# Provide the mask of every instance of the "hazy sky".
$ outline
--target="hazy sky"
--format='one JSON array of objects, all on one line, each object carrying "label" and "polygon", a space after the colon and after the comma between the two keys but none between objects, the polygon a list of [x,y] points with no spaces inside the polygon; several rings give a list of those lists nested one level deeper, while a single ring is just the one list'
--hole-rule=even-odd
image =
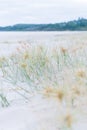
[{"label": "hazy sky", "polygon": [[19,23],[54,23],[76,19],[79,17],[83,17],[87,18],[87,0],[0,0],[0,26],[8,25],[12,24],[11,25]]}]

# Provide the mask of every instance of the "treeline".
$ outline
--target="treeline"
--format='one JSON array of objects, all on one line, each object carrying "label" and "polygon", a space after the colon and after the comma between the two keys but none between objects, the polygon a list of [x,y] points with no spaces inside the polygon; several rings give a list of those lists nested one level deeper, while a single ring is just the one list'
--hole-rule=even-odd
[{"label": "treeline", "polygon": [[77,19],[79,20],[74,20],[72,21],[59,23],[51,24],[17,24],[12,26],[0,27],[0,31],[69,31],[67,30],[72,31],[87,31],[87,19],[81,18]]}]

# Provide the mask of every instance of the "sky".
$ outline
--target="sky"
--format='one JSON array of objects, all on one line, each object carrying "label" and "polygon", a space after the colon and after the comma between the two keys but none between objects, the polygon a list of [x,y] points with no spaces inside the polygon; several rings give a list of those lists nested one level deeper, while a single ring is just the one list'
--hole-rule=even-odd
[{"label": "sky", "polygon": [[87,18],[87,0],[0,0],[0,26],[4,26],[16,24],[21,23],[34,23],[38,24],[39,23],[57,23],[65,21],[69,21],[74,19],[83,18]]}]

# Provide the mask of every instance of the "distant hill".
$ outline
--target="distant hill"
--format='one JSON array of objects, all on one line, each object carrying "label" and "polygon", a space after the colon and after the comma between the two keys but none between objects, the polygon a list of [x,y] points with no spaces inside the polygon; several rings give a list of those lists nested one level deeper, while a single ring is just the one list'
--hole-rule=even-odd
[{"label": "distant hill", "polygon": [[69,31],[67,30],[74,31],[87,31],[87,19],[83,18],[79,18],[78,20],[74,20],[72,21],[59,23],[51,24],[18,24],[11,26],[0,27],[0,31]]}]

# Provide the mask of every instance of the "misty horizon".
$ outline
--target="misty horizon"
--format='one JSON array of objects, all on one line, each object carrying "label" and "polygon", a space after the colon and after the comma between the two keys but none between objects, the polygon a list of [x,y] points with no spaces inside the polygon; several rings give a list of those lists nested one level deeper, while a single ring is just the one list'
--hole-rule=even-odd
[{"label": "misty horizon", "polygon": [[0,27],[4,27],[11,26],[24,24],[29,25],[27,24],[32,25],[39,25],[52,24],[56,24],[65,23],[73,21],[76,21],[80,19],[86,19],[87,21],[87,18],[79,17],[77,19],[67,20],[68,21],[55,22],[54,23],[50,22],[46,23],[22,23],[21,21],[18,23],[11,24],[2,26],[1,24]]}]

